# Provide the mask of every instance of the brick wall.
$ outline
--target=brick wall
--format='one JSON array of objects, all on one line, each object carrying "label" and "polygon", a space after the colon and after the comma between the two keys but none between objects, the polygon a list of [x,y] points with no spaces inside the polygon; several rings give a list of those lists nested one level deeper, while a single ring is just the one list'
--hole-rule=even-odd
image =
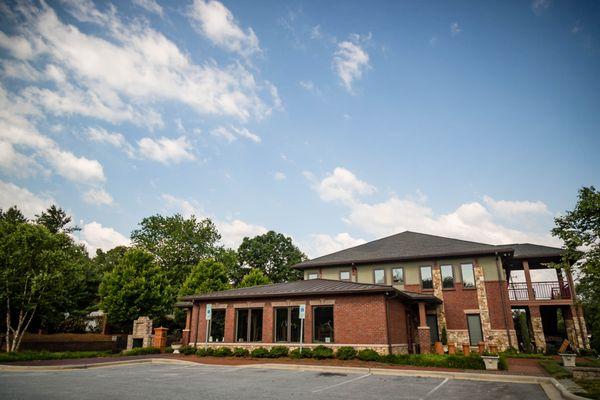
[{"label": "brick wall", "polygon": [[479,309],[479,305],[477,297],[477,291],[474,289],[463,289],[462,284],[460,283],[455,283],[455,288],[452,290],[443,290],[444,300],[444,305],[446,318],[447,328],[449,330],[467,329],[467,326],[465,310],[474,309]]},{"label": "brick wall", "polygon": [[388,302],[389,328],[390,342],[392,344],[408,344],[408,337],[406,316],[406,312],[404,304],[397,300],[393,299],[389,299]]}]

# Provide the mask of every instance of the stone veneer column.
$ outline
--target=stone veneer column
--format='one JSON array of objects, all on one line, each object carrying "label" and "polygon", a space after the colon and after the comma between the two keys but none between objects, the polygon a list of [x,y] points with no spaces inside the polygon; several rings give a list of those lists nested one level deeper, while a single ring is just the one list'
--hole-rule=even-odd
[{"label": "stone veneer column", "polygon": [[578,334],[578,329],[576,329],[576,325],[574,319],[573,312],[571,307],[565,307],[560,310],[562,310],[563,316],[565,323],[565,327],[567,335],[567,338],[570,342],[575,348],[580,348],[581,339]]},{"label": "stone veneer column", "polygon": [[532,328],[533,328],[533,333],[535,344],[537,351],[545,351],[546,347],[546,343],[543,328],[542,319],[540,311],[539,306],[529,306],[530,315]]},{"label": "stone veneer column", "polygon": [[487,294],[485,286],[485,281],[484,277],[483,268],[479,264],[477,258],[474,261],[474,274],[475,278],[478,301],[482,330],[483,339],[486,343],[489,339],[488,338],[492,337],[490,316],[489,311],[487,299]]},{"label": "stone veneer column", "polygon": [[437,317],[438,323],[438,330],[441,341],[442,328],[447,326],[446,325],[445,309],[443,301],[443,290],[440,264],[436,261],[432,270],[432,275],[434,291],[434,296],[435,296],[442,300],[442,304],[439,304],[436,308]]},{"label": "stone veneer column", "polygon": [[427,325],[426,320],[426,308],[424,302],[418,302],[419,316],[419,326],[417,327],[418,333],[418,341],[421,354],[426,354],[431,352],[431,342],[430,329]]}]

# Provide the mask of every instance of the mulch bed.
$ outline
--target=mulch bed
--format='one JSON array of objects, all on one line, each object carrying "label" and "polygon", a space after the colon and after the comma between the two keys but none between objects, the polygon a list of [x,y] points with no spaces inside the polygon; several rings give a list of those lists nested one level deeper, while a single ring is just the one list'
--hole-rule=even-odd
[{"label": "mulch bed", "polygon": [[464,370],[430,367],[420,367],[400,365],[393,365],[382,363],[357,360],[347,360],[327,359],[323,360],[305,359],[295,359],[283,358],[279,359],[220,357],[204,357],[169,354],[153,354],[155,355],[131,356],[122,356],[76,359],[50,360],[24,361],[6,363],[6,365],[47,366],[92,364],[97,363],[152,358],[162,358],[184,360],[203,364],[236,366],[267,363],[272,364],[292,364],[314,366],[354,367],[373,368],[379,368],[397,370],[414,370],[429,371],[462,372],[497,374],[541,376],[549,376],[539,365],[538,360],[524,359],[509,359],[509,371]]}]

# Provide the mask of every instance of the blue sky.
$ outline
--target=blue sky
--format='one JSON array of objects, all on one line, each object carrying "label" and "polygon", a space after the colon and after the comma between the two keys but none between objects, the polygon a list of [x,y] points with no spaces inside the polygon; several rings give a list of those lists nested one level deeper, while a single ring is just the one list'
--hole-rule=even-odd
[{"label": "blue sky", "polygon": [[290,235],[312,257],[406,229],[492,243],[533,242],[560,245],[549,233],[555,215],[573,207],[578,187],[599,184],[600,150],[600,5],[596,2],[523,1],[505,2],[230,2],[207,1],[169,2],[146,0],[97,4],[71,1],[2,4],[0,37],[0,208],[17,203],[30,217],[53,202],[68,210],[83,229],[77,236],[91,251],[126,243],[130,232],[143,217],[156,213],[179,213],[213,218],[221,231],[224,245],[236,247],[244,236],[253,236],[271,229]]}]

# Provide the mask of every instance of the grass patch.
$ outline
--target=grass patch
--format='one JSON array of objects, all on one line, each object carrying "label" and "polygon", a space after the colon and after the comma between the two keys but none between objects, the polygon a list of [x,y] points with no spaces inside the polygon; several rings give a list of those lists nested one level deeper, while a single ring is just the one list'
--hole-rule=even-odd
[{"label": "grass patch", "polygon": [[583,361],[579,361],[577,362],[577,366],[586,367],[591,367],[600,368],[600,360],[598,359],[587,357],[583,359],[585,360]]},{"label": "grass patch", "polygon": [[600,379],[584,379],[574,381],[583,388],[587,393],[583,394],[587,397],[592,399],[596,399],[600,400]]},{"label": "grass patch", "polygon": [[483,359],[478,355],[473,354],[468,356],[456,355],[421,354],[401,354],[399,355],[389,355],[384,357],[384,360],[389,363],[397,365],[408,365],[422,367],[436,367],[443,368],[464,369],[485,370],[485,365]]},{"label": "grass patch", "polygon": [[127,351],[123,351],[122,355],[127,356],[147,355],[152,354],[156,354],[161,353],[160,348],[154,347],[146,347],[142,348],[135,348]]},{"label": "grass patch", "polygon": [[557,361],[551,360],[543,360],[538,363],[553,377],[559,379],[567,378],[571,377],[571,372],[561,366]]},{"label": "grass patch", "polygon": [[18,352],[0,353],[0,362],[32,361],[37,360],[49,360],[72,359],[104,357],[110,357],[114,355],[109,351],[83,351],[61,352],[35,351],[24,351],[22,352]]}]

